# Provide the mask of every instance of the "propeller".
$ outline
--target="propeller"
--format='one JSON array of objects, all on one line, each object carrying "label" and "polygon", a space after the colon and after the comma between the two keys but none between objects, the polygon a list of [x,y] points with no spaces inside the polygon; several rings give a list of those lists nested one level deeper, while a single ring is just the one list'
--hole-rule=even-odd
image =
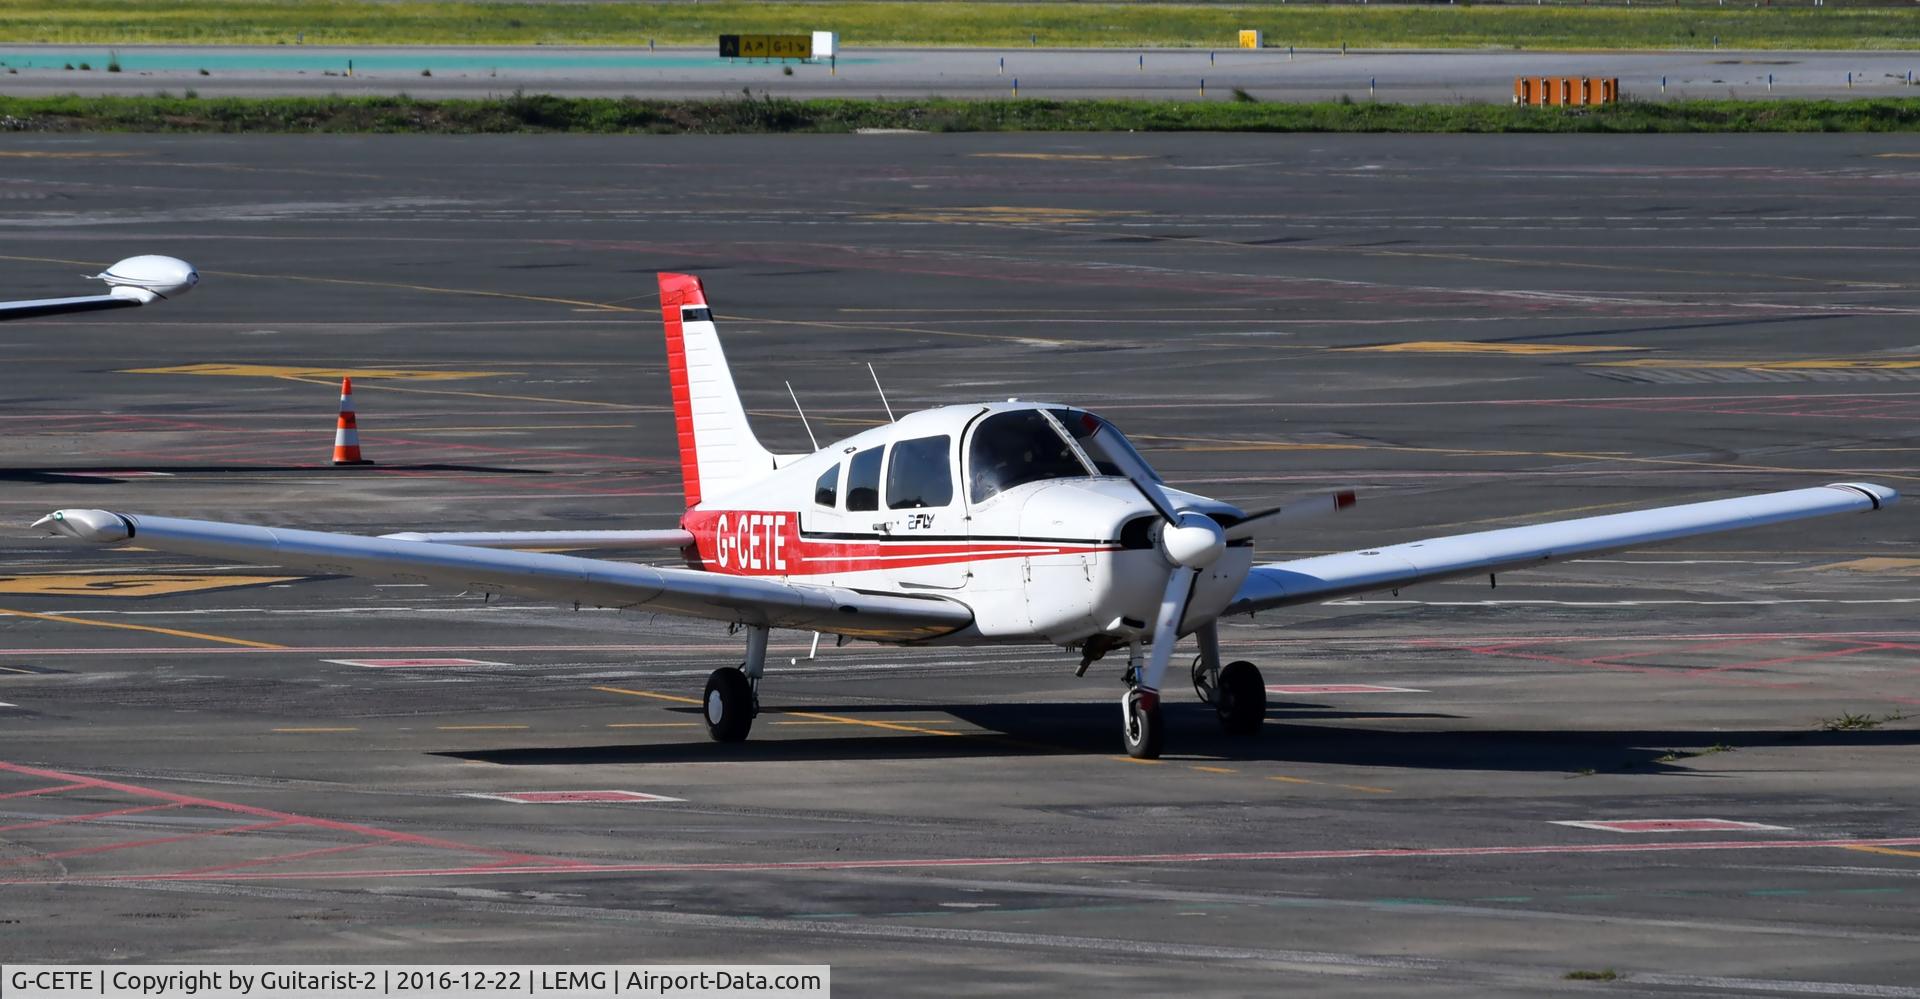
[{"label": "propeller", "polygon": [[1290,504],[1249,515],[1226,530],[1226,538],[1230,542],[1268,536],[1268,529],[1291,522],[1322,517],[1353,506],[1357,501],[1354,491],[1344,490],[1339,492],[1303,499]]},{"label": "propeller", "polygon": [[[1228,543],[1256,537],[1273,527],[1331,514],[1356,504],[1352,490],[1308,498],[1248,516],[1230,528],[1223,528],[1210,516],[1179,505],[1136,451],[1124,446],[1098,446],[1102,455],[1113,463],[1164,520],[1158,547],[1171,568],[1154,621],[1152,646],[1136,691],[1130,694],[1129,706],[1149,713],[1157,708],[1158,693],[1177,641],[1179,626],[1198,576],[1223,555]],[[1092,437],[1119,432],[1102,421],[1092,426]]]}]

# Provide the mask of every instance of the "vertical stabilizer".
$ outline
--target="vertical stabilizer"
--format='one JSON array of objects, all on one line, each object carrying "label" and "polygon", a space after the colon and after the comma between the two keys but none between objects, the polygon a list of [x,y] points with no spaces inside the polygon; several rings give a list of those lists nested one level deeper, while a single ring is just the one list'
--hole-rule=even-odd
[{"label": "vertical stabilizer", "polygon": [[756,482],[774,470],[775,460],[752,433],[727,363],[699,278],[688,274],[662,273],[658,274],[674,412],[687,507]]}]

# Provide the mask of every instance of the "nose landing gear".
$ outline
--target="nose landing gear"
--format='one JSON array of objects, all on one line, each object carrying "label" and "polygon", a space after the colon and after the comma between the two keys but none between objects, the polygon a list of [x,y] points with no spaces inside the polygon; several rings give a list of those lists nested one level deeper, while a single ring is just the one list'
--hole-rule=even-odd
[{"label": "nose landing gear", "polygon": [[[1252,662],[1236,661],[1221,667],[1216,627],[1211,622],[1194,632],[1201,650],[1191,666],[1191,679],[1198,699],[1213,706],[1221,726],[1228,736],[1242,737],[1257,734],[1265,718],[1266,702],[1265,680]],[[1122,697],[1123,721],[1123,743],[1130,757],[1151,760],[1159,757],[1165,740],[1158,693],[1141,685],[1139,645],[1136,641],[1124,679],[1130,690]]]}]

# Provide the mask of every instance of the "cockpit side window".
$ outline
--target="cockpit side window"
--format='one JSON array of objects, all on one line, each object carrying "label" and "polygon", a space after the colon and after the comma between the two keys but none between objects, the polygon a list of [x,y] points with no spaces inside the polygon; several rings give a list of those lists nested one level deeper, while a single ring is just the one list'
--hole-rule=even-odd
[{"label": "cockpit side window", "polygon": [[982,502],[1004,491],[1029,482],[1058,478],[1086,477],[1091,473],[1077,456],[1073,447],[1042,412],[1029,409],[998,413],[984,418],[974,428],[969,447],[969,495],[972,502]]},{"label": "cockpit side window", "polygon": [[816,505],[831,508],[837,504],[838,489],[841,466],[836,463],[822,474],[816,483],[814,501]]},{"label": "cockpit side window", "polygon": [[1075,441],[1093,462],[1099,474],[1107,476],[1125,476],[1124,472],[1113,456],[1114,452],[1123,452],[1132,457],[1134,466],[1145,469],[1158,482],[1161,478],[1112,424],[1089,412],[1071,409],[1057,409],[1048,411],[1073,437]]},{"label": "cockpit side window", "polygon": [[886,500],[889,509],[910,509],[948,506],[952,501],[953,487],[950,463],[951,437],[944,435],[895,442],[892,446],[886,473]]},{"label": "cockpit side window", "polygon": [[847,497],[847,511],[873,511],[879,509],[879,490],[881,466],[884,450],[879,446],[858,453],[849,461],[846,487]]}]

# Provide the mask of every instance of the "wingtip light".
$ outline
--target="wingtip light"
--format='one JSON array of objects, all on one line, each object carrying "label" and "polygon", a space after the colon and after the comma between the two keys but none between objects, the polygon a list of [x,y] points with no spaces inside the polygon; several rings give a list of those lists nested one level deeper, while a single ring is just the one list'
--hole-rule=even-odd
[{"label": "wingtip light", "polygon": [[131,522],[124,517],[106,510],[90,509],[62,509],[34,521],[33,527],[46,529],[51,535],[98,543],[109,543],[126,540],[132,537],[134,532]]},{"label": "wingtip light", "polygon": [[112,296],[139,300],[144,303],[159,299],[177,297],[191,291],[199,281],[197,270],[187,262],[171,256],[149,254],[125,258],[92,277],[107,283]]}]

